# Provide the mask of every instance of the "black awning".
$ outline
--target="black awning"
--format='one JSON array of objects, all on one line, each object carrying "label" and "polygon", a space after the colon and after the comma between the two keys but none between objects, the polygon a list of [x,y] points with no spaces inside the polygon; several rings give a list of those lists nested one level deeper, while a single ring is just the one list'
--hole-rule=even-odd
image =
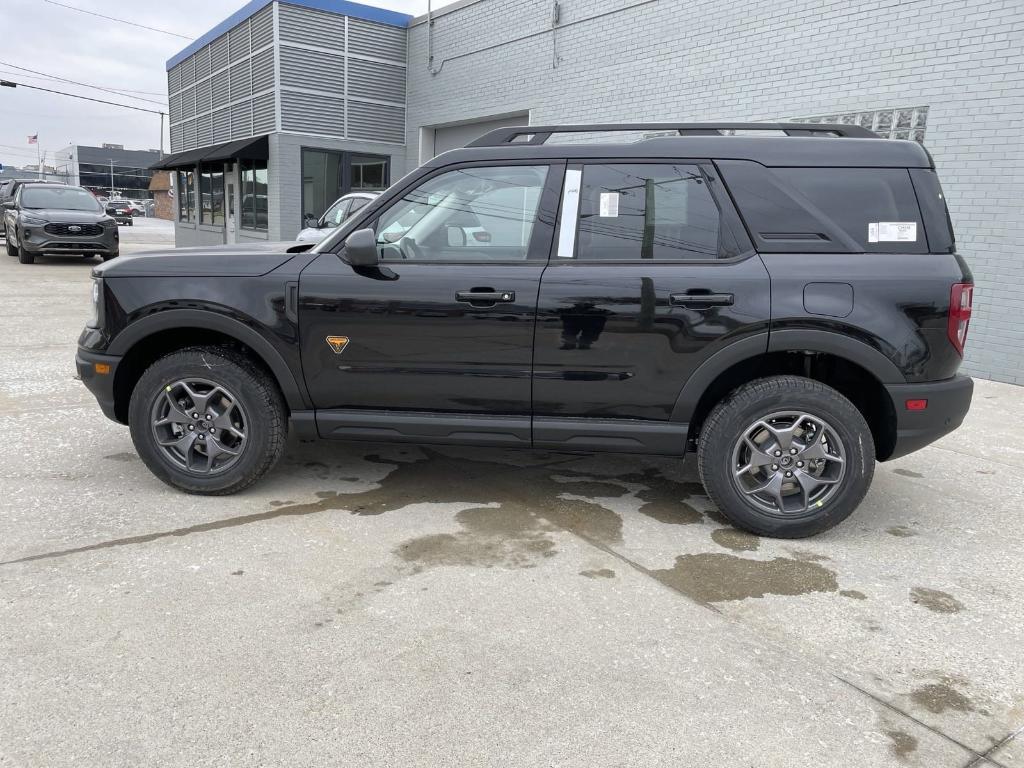
[{"label": "black awning", "polygon": [[257,159],[266,160],[269,156],[269,147],[268,136],[256,137],[232,141],[198,149],[187,151],[166,156],[150,167],[153,170],[171,169],[194,166],[200,163],[222,161],[230,159]]}]

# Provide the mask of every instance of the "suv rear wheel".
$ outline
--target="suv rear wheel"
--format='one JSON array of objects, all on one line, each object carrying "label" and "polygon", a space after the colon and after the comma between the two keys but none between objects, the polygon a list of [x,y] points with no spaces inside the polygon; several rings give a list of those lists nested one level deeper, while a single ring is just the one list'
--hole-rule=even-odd
[{"label": "suv rear wheel", "polygon": [[287,429],[285,406],[272,378],[243,355],[222,347],[194,347],[171,353],[157,360],[145,371],[133,390],[129,407],[129,422],[132,438],[142,460],[158,478],[168,484],[191,493],[221,495],[237,492],[254,483],[275,465],[283,453]]},{"label": "suv rear wheel", "polygon": [[783,538],[802,538],[828,529],[847,518],[860,504],[870,485],[874,469],[874,445],[871,432],[861,413],[839,392],[819,382],[796,376],[780,376],[755,380],[736,389],[714,408],[702,428],[698,451],[698,466],[703,484],[722,514],[737,526],[757,534]]}]

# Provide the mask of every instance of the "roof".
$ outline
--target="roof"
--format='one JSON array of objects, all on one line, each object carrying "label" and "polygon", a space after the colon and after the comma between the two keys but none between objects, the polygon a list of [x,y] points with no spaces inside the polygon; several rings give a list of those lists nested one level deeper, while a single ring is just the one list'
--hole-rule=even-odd
[{"label": "roof", "polygon": [[[334,13],[396,27],[407,28],[413,16],[348,0],[287,0],[287,4]],[[165,69],[170,70],[179,63],[235,26],[239,24],[275,0],[252,0],[201,36],[192,43],[167,60]]]},{"label": "roof", "polygon": [[617,161],[660,159],[680,159],[751,160],[770,167],[859,167],[932,168],[933,163],[926,150],[915,141],[871,138],[708,136],[683,136],[679,137],[660,137],[629,143],[551,144],[538,145],[507,144],[456,149],[439,155],[426,163],[427,167],[438,167],[457,161],[532,159],[544,160],[567,159],[607,159]]}]

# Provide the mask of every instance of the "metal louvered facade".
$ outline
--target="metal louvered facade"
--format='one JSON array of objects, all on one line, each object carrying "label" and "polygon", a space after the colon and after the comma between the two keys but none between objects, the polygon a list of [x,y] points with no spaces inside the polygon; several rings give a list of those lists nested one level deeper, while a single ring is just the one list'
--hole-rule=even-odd
[{"label": "metal louvered facade", "polygon": [[169,115],[172,154],[191,150],[223,140],[279,130],[342,139],[404,144],[406,126],[406,29],[292,3],[271,1],[168,69]]},{"label": "metal louvered facade", "polygon": [[[167,62],[170,149],[201,176],[221,144],[268,136],[267,225],[263,233],[241,233],[248,238],[291,239],[301,227],[310,176],[308,157],[314,153],[330,165],[336,157],[349,164],[354,157],[364,167],[369,157],[386,160],[389,178],[398,178],[405,172],[406,100],[406,26],[412,17],[342,0],[250,0],[249,4]],[[220,229],[183,217],[176,228],[178,245],[222,242],[225,224]],[[239,161],[224,160],[225,195],[230,194],[229,182],[241,183]]]}]

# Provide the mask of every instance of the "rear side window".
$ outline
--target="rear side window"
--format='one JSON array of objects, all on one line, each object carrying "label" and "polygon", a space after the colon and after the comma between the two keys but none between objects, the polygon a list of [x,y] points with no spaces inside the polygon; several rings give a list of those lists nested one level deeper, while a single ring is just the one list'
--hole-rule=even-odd
[{"label": "rear side window", "polygon": [[773,171],[800,193],[809,209],[817,212],[844,232],[865,252],[892,252],[923,253],[929,251],[916,198],[909,174],[905,169],[845,168],[780,168]]},{"label": "rear side window", "polygon": [[588,164],[583,167],[576,256],[580,260],[705,260],[719,258],[721,215],[699,168],[695,165],[677,164]]}]

